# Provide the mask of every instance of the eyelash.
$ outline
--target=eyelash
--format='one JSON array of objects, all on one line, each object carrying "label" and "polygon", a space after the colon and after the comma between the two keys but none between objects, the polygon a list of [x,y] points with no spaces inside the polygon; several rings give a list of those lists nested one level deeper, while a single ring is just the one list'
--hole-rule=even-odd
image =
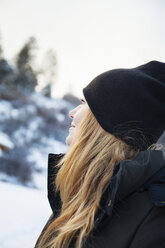
[{"label": "eyelash", "polygon": [[81,103],[85,103],[84,99],[80,99]]}]

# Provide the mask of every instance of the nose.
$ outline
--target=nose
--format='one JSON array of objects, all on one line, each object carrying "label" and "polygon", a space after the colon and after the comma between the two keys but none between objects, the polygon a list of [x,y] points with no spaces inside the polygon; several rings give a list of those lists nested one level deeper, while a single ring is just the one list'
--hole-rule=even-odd
[{"label": "nose", "polygon": [[74,118],[75,109],[72,109],[69,113],[70,118],[74,119],[72,118]]},{"label": "nose", "polygon": [[69,112],[70,119],[71,117],[73,119],[75,114],[78,110],[80,106],[80,105],[76,107]]},{"label": "nose", "polygon": [[73,120],[73,115],[71,110],[69,113],[70,118],[72,118]]}]

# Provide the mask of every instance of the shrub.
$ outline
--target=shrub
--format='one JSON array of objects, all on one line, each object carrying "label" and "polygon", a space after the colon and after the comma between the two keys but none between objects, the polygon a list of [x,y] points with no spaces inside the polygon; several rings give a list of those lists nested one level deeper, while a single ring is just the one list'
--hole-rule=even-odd
[{"label": "shrub", "polygon": [[19,148],[15,148],[11,150],[10,150],[6,153],[4,153],[4,156],[0,158],[0,162],[1,166],[0,167],[0,171],[7,174],[7,175],[12,177],[13,175],[16,179],[17,177],[18,182],[19,182],[25,185],[30,181],[32,181],[33,165],[33,164],[26,161],[25,156],[26,158],[26,153],[24,149]]}]

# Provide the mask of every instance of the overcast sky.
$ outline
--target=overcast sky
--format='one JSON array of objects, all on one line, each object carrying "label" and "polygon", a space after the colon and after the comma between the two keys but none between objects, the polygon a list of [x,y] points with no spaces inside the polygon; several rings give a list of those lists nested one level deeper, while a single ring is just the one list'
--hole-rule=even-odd
[{"label": "overcast sky", "polygon": [[5,56],[11,60],[30,36],[35,36],[38,42],[39,49],[38,54],[41,64],[44,52],[50,48],[54,49],[57,55],[58,65],[58,71],[56,79],[56,84],[54,88],[54,96],[59,96],[71,88],[74,94],[81,96],[82,88],[88,84],[95,76],[107,70],[122,67],[133,67],[147,62],[151,60],[159,60],[165,62],[165,0],[65,0],[0,0],[0,30]]}]

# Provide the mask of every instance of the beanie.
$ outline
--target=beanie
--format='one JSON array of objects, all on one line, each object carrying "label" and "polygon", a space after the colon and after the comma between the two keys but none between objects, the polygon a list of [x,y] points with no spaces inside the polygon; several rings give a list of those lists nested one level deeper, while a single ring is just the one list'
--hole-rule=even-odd
[{"label": "beanie", "polygon": [[116,69],[105,72],[93,79],[83,90],[84,96],[92,112],[99,123],[104,130],[114,135],[122,140],[127,144],[137,149],[144,150],[149,146],[157,141],[165,129],[165,63],[157,61],[153,61],[131,69]]}]

